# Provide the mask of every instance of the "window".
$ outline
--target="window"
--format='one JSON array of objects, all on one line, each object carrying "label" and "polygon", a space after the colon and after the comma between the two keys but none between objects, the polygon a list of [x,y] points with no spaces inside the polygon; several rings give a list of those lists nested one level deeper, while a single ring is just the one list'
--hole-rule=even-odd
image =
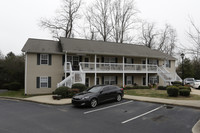
[{"label": "window", "polygon": [[126,79],[126,85],[132,85],[133,83],[133,79],[132,78],[134,77],[130,76],[127,76]]},{"label": "window", "polygon": [[105,76],[104,79],[104,84],[107,85],[112,85],[117,84],[116,77],[114,76]]},{"label": "window", "polygon": [[85,81],[86,79],[85,84],[88,88],[90,83],[89,82],[89,78],[87,76],[86,78]]},{"label": "window", "polygon": [[150,76],[149,79],[150,84],[154,84],[158,83],[158,77],[156,76]]},{"label": "window", "polygon": [[133,64],[133,59],[131,58],[126,58],[126,62],[125,63],[129,64]]},{"label": "window", "polygon": [[48,64],[48,60],[49,58],[48,54],[40,54],[40,64]]},{"label": "window", "polygon": [[40,77],[40,88],[47,88],[48,86],[48,77]]},{"label": "window", "polygon": [[154,65],[158,65],[158,60],[154,59],[149,59],[149,64]]},{"label": "window", "polygon": [[99,78],[96,78],[96,85],[99,85]]},{"label": "window", "polygon": [[107,63],[116,63],[116,58],[114,57],[105,57],[104,62]]},{"label": "window", "polygon": [[[89,58],[87,57],[85,57],[85,62],[90,62],[89,61]],[[87,67],[88,69],[89,65],[88,63],[87,63],[85,65],[85,67]]]},{"label": "window", "polygon": [[37,88],[51,88],[51,77],[49,77],[43,76],[45,77],[37,77],[36,80]]},{"label": "window", "polygon": [[171,65],[171,61],[169,60],[167,60],[165,61],[166,67],[169,67],[170,69]]}]

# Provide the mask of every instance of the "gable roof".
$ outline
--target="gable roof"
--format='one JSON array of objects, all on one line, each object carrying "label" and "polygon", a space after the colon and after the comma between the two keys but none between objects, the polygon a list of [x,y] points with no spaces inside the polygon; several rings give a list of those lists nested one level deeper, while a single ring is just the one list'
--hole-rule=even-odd
[{"label": "gable roof", "polygon": [[63,54],[63,52],[71,53],[86,54],[108,55],[113,56],[129,56],[140,57],[157,58],[173,60],[177,60],[175,58],[169,55],[163,53],[157,50],[153,50],[145,46],[140,45],[128,44],[124,44],[111,42],[95,41],[90,40],[78,39],[60,38],[60,42],[51,40],[32,39],[28,39],[22,50],[23,52],[38,53],[52,53]]},{"label": "gable roof", "polygon": [[71,53],[90,54],[105,55],[118,56],[116,55],[123,56],[130,56],[141,57],[160,58],[165,59],[176,60],[175,58],[167,54],[165,54],[157,50],[153,50],[147,47],[142,45],[126,44],[110,42],[96,41],[89,40],[77,39],[61,38],[61,44],[63,52]]},{"label": "gable roof", "polygon": [[62,54],[62,51],[60,46],[58,42],[58,41],[49,40],[35,39],[29,38],[22,49],[23,52],[38,53],[55,53],[60,54],[58,53]]}]

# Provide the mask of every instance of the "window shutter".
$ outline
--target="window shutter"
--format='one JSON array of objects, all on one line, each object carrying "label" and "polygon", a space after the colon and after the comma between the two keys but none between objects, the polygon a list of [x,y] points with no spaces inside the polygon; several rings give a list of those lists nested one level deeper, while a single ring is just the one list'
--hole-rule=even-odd
[{"label": "window shutter", "polygon": [[104,76],[102,76],[102,85],[104,85]]},{"label": "window shutter", "polygon": [[125,85],[127,85],[127,76],[125,76]]},{"label": "window shutter", "polygon": [[[147,64],[149,64],[149,59],[147,60]],[[145,61],[146,62],[146,61]],[[146,63],[145,64],[146,64]]]},{"label": "window shutter", "polygon": [[104,61],[104,57],[102,57],[101,60],[102,64]]},{"label": "window shutter", "polygon": [[159,83],[159,76],[157,76],[157,83]]},{"label": "window shutter", "polygon": [[134,85],[134,76],[132,76],[132,85]]},{"label": "window shutter", "polygon": [[49,65],[53,64],[52,63],[52,56],[53,55],[49,54]]},{"label": "window shutter", "polygon": [[62,58],[62,65],[64,65],[65,61],[65,55],[63,55]]},{"label": "window shutter", "polygon": [[36,87],[39,88],[40,88],[40,77],[36,77]]},{"label": "window shutter", "polygon": [[127,63],[127,58],[125,58],[125,63]]},{"label": "window shutter", "polygon": [[159,60],[157,60],[157,64],[159,67]]},{"label": "window shutter", "polygon": [[116,75],[116,86],[118,83],[118,77]]},{"label": "window shutter", "polygon": [[171,68],[171,60],[169,60],[169,68]]},{"label": "window shutter", "polygon": [[40,54],[37,54],[37,65],[40,65]]},{"label": "window shutter", "polygon": [[51,77],[48,77],[48,88],[51,88]]},{"label": "window shutter", "polygon": [[79,62],[82,62],[82,56],[79,56]]},{"label": "window shutter", "polygon": [[134,64],[134,59],[132,57],[132,64]]},{"label": "window shutter", "polygon": [[118,59],[119,58],[115,57],[115,63],[118,63]]}]

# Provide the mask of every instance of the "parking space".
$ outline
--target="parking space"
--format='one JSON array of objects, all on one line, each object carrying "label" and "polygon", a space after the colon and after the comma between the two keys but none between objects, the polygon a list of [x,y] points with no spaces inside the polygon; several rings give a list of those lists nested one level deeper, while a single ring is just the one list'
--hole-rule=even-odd
[{"label": "parking space", "polygon": [[61,133],[65,132],[72,133],[82,132],[93,133],[118,133],[122,132],[131,133],[169,133],[190,133],[192,128],[195,124],[200,118],[200,110],[196,109],[174,106],[167,106],[162,104],[158,104],[142,102],[128,100],[124,100],[120,102],[111,102],[97,106],[96,108],[91,108],[83,107],[77,108],[72,105],[58,106],[39,104],[28,102],[16,101],[0,100],[0,119],[1,117],[0,126],[0,132],[12,132],[19,133],[23,132],[36,133],[34,132],[41,133],[47,132],[49,133],[54,132]]}]

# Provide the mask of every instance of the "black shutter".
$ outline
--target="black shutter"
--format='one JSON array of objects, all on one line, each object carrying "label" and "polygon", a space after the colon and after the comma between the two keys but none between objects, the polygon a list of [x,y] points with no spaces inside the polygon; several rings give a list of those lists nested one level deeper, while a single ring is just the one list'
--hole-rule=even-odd
[{"label": "black shutter", "polygon": [[36,87],[39,88],[40,88],[40,77],[36,77]]},{"label": "black shutter", "polygon": [[132,64],[134,64],[134,59],[132,57]]},{"label": "black shutter", "polygon": [[104,85],[104,76],[102,76],[102,85]]},{"label": "black shutter", "polygon": [[157,60],[157,64],[159,67],[159,60]]},{"label": "black shutter", "polygon": [[127,58],[125,58],[125,63],[127,63]]},{"label": "black shutter", "polygon": [[102,57],[101,60],[102,64],[104,61],[104,57]]},{"label": "black shutter", "polygon": [[119,58],[115,57],[115,63],[118,63],[118,59]]},{"label": "black shutter", "polygon": [[79,56],[79,62],[82,62],[82,56]]},{"label": "black shutter", "polygon": [[[147,64],[149,64],[149,59],[147,60]],[[146,61],[145,61],[146,62]],[[145,64],[146,64],[146,63]]]},{"label": "black shutter", "polygon": [[127,85],[127,76],[125,76],[125,85]]},{"label": "black shutter", "polygon": [[132,76],[132,85],[134,85],[134,76]]},{"label": "black shutter", "polygon": [[157,83],[159,83],[159,76],[157,76]]},{"label": "black shutter", "polygon": [[48,88],[51,88],[51,77],[48,77]]},{"label": "black shutter", "polygon": [[52,56],[53,55],[49,54],[49,65],[53,64],[52,63]]},{"label": "black shutter", "polygon": [[171,60],[169,60],[169,68],[171,68]]},{"label": "black shutter", "polygon": [[65,61],[65,55],[63,55],[62,58],[62,65],[64,65]]},{"label": "black shutter", "polygon": [[116,75],[116,86],[118,83],[118,77]]},{"label": "black shutter", "polygon": [[40,65],[40,54],[37,54],[37,65]]}]

